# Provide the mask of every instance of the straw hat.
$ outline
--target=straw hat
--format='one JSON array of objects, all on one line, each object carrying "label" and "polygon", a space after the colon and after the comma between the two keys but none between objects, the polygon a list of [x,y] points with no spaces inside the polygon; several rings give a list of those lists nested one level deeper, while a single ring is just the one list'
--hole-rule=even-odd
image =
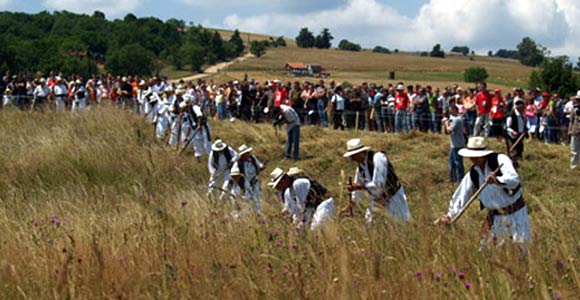
[{"label": "straw hat", "polygon": [[215,152],[223,151],[227,146],[221,139],[217,139],[212,145],[212,151],[217,151]]},{"label": "straw hat", "polygon": [[231,170],[230,172],[230,176],[240,176],[242,175],[239,168],[238,164],[234,164],[234,165]]},{"label": "straw hat", "polygon": [[245,145],[240,146],[239,149],[239,156],[242,156],[243,154],[250,153],[253,149],[252,147],[248,147],[248,146],[244,144]]},{"label": "straw hat", "polygon": [[398,84],[400,85],[397,85],[396,90],[399,91],[404,90],[405,89],[403,85],[402,84]]},{"label": "straw hat", "polygon": [[298,167],[292,167],[288,170],[287,175],[290,176],[295,176],[304,175],[305,172],[301,169]]},{"label": "straw hat", "polygon": [[146,83],[145,80],[141,80],[139,83],[139,86],[143,86],[147,84]]},{"label": "straw hat", "polygon": [[459,150],[459,155],[470,158],[483,157],[495,152],[491,150],[487,150],[486,139],[482,137],[472,137],[468,139],[467,147]]},{"label": "straw hat", "polygon": [[361,152],[370,150],[371,148],[363,145],[361,140],[357,138],[355,139],[348,140],[346,144],[347,152],[343,155],[345,158]]},{"label": "straw hat", "polygon": [[266,184],[272,188],[276,188],[279,183],[284,176],[288,174],[281,169],[279,168],[275,168],[270,174],[270,182]]}]

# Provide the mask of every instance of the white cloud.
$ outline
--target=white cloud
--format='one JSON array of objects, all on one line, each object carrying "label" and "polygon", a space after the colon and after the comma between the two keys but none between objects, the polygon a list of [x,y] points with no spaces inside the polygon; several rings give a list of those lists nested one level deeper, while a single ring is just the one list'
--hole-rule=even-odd
[{"label": "white cloud", "polygon": [[359,43],[366,47],[373,47],[377,45],[409,50],[427,50],[437,43],[441,43],[445,50],[455,45],[467,45],[474,49],[492,49],[507,48],[514,49],[524,36],[530,36],[539,43],[552,49],[552,53],[575,56],[580,55],[580,41],[577,37],[580,32],[580,7],[576,0],[490,0],[486,1],[474,0],[431,0],[420,8],[418,15],[413,18],[404,17],[391,7],[382,3],[378,0],[348,0],[343,4],[329,9],[306,13],[266,13],[253,16],[228,15],[223,21],[223,26],[253,32],[295,37],[301,27],[309,27],[315,34],[327,26],[335,37],[335,45],[343,38]]},{"label": "white cloud", "polygon": [[142,0],[86,0],[82,1],[76,0],[42,0],[43,5],[47,8],[57,10],[65,10],[78,13],[86,13],[90,14],[97,10],[103,12],[108,17],[122,17],[128,13],[133,12],[142,4]]},{"label": "white cloud", "polygon": [[6,9],[10,8],[13,4],[14,1],[12,0],[0,0],[0,9]]}]

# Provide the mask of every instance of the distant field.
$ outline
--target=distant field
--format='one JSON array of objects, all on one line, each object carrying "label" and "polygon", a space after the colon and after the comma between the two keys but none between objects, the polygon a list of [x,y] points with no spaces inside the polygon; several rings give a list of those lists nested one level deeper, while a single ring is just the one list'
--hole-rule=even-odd
[{"label": "distant field", "polygon": [[424,57],[409,53],[383,54],[368,52],[350,52],[333,49],[327,50],[292,48],[269,49],[265,55],[259,58],[253,58],[230,67],[225,75],[219,76],[238,78],[246,73],[259,79],[269,79],[276,78],[284,80],[296,80],[283,69],[287,62],[321,63],[331,74],[330,80],[334,80],[338,82],[348,81],[354,83],[360,83],[365,81],[384,82],[388,81],[388,71],[396,71],[396,81],[403,80],[412,83],[418,82],[438,86],[454,83],[460,83],[466,87],[467,83],[463,83],[463,71],[470,67],[480,66],[485,67],[490,75],[488,80],[492,85],[507,89],[518,86],[526,86],[530,74],[533,69],[522,65],[516,60],[482,57],[476,57],[474,61],[470,61],[468,57],[458,56],[450,56],[444,59]]},{"label": "distant field", "polygon": [[[241,32],[241,36],[245,44],[248,45],[252,41],[259,41],[268,40],[271,38],[277,39],[277,36],[273,36],[260,34]],[[214,30],[218,32],[224,40],[229,40],[233,34],[234,31],[229,30],[217,29],[208,29],[210,30]],[[288,47],[292,48],[296,47],[296,43],[294,38],[284,37],[285,40]]]}]

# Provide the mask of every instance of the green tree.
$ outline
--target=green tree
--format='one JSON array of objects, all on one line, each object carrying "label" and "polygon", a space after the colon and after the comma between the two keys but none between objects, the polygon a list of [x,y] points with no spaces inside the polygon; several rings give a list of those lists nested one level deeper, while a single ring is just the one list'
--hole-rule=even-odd
[{"label": "green tree", "polygon": [[315,41],[315,47],[321,49],[328,49],[332,46],[331,42],[334,38],[331,34],[328,28],[324,28],[318,36],[316,36]]},{"label": "green tree", "polygon": [[259,58],[260,57],[265,53],[266,49],[265,42],[263,41],[252,41],[250,44],[250,53],[252,53],[254,55]]},{"label": "green tree", "polygon": [[389,49],[381,46],[376,46],[372,51],[372,52],[377,53],[382,53],[389,54],[392,52]]},{"label": "green tree", "polygon": [[314,47],[315,43],[315,38],[312,32],[310,32],[308,28],[304,27],[303,29],[302,27],[296,39],[296,43],[298,47],[303,48],[310,48]]},{"label": "green tree", "polygon": [[182,56],[185,62],[187,62],[190,66],[191,71],[200,73],[202,72],[202,68],[204,61],[204,56],[205,52],[203,48],[199,45],[195,44],[186,44],[181,47]]},{"label": "green tree", "polygon": [[230,39],[229,42],[233,44],[234,45],[235,55],[236,56],[240,56],[243,52],[245,48],[243,41],[240,34],[239,30],[236,29]]},{"label": "green tree", "polygon": [[106,69],[110,72],[116,74],[146,75],[151,75],[154,70],[154,63],[155,57],[153,53],[142,46],[138,44],[130,44],[132,45],[127,45],[117,50],[112,51],[106,60]]},{"label": "green tree", "polygon": [[339,49],[342,50],[353,51],[357,51],[355,52],[361,51],[362,47],[358,44],[353,43],[345,39],[344,39],[342,40],[341,40],[338,46]]},{"label": "green tree", "polygon": [[274,42],[274,46],[277,47],[286,47],[287,45],[285,40],[283,36],[279,36]]},{"label": "green tree", "polygon": [[494,54],[494,56],[503,58],[518,59],[518,51],[514,50],[500,49]]},{"label": "green tree", "polygon": [[546,58],[542,63],[539,72],[532,73],[530,76],[529,83],[530,86],[538,86],[547,91],[557,91],[561,95],[565,95],[576,92],[580,88],[578,85],[578,75],[574,74],[572,64],[567,56],[558,56],[560,57]]},{"label": "green tree", "polygon": [[441,46],[440,44],[436,44],[433,48],[432,50],[429,54],[429,56],[434,57],[444,58],[445,56],[445,55],[444,51],[441,50]]},{"label": "green tree", "polygon": [[470,51],[469,47],[465,46],[454,46],[451,50],[451,52],[461,53],[465,56],[467,56],[470,52]]},{"label": "green tree", "polygon": [[470,82],[475,83],[484,81],[488,78],[488,74],[486,69],[482,67],[471,67],[473,68],[469,68],[464,71],[464,79],[466,82]]},{"label": "green tree", "polygon": [[535,42],[535,41],[528,37],[525,37],[517,46],[518,59],[519,59],[521,63],[527,66],[531,66],[535,67],[540,65],[544,59],[544,54],[542,50]]}]

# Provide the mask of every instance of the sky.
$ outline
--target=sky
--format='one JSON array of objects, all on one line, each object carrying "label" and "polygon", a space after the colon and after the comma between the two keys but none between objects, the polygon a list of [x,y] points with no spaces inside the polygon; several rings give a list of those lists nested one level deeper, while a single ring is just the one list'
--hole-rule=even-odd
[{"label": "sky", "polygon": [[315,34],[328,27],[334,38],[334,45],[344,38],[370,49],[378,45],[393,49],[416,51],[429,50],[439,42],[446,51],[455,46],[468,46],[480,54],[486,54],[488,50],[514,49],[524,36],[529,36],[538,43],[550,49],[552,55],[569,55],[574,62],[580,54],[580,1],[576,0],[356,0],[236,0],[168,0],[162,1],[144,0],[0,0],[0,10],[34,13],[45,10],[51,11],[60,10],[91,14],[96,10],[104,12],[109,19],[121,18],[130,12],[140,17],[153,16],[164,20],[175,18],[213,28],[236,29],[242,31],[295,38],[301,27],[307,27]]}]

